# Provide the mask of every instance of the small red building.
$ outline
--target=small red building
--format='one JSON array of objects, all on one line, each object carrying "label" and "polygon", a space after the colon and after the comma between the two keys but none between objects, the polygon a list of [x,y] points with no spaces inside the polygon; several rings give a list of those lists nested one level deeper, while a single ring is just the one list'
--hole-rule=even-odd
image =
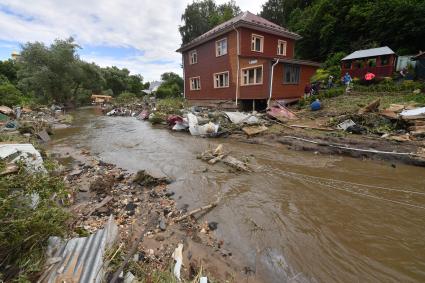
[{"label": "small red building", "polygon": [[195,105],[213,106],[218,104],[237,107],[241,104],[253,105],[251,104],[266,105],[271,99],[297,99],[303,95],[305,86],[321,64],[304,60],[294,59],[295,41],[301,38],[299,35],[249,12],[244,12],[230,20],[221,24],[190,42],[181,46],[177,51],[182,53],[185,85],[184,94],[190,104]]},{"label": "small red building", "polygon": [[343,76],[348,72],[352,78],[356,77],[360,79],[364,78],[365,74],[368,72],[374,73],[376,77],[391,77],[395,69],[397,61],[397,54],[388,47],[387,46],[383,47],[356,51],[345,57],[341,61],[341,76]]}]

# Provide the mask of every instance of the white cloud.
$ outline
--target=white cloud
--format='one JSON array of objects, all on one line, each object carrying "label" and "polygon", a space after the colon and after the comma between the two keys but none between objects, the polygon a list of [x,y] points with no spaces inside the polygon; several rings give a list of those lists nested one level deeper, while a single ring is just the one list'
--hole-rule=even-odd
[{"label": "white cloud", "polygon": [[[186,6],[192,0],[135,0],[131,1],[125,0],[91,0],[58,1],[52,0],[2,0],[0,6],[0,40],[21,42],[38,41],[49,43],[58,38],[66,38],[72,35],[82,47],[90,46],[130,47],[143,52],[143,56],[124,57],[98,54],[94,55],[82,55],[84,59],[93,61],[102,66],[114,64],[120,67],[126,67],[133,72],[142,74],[147,80],[158,79],[160,74],[167,71],[174,71],[180,73],[181,55],[174,51],[180,46],[180,36],[177,28],[181,23],[180,18]],[[244,10],[249,10],[254,13],[260,12],[261,2],[253,0],[240,0],[235,2]],[[155,61],[172,62],[164,64],[156,64]],[[1,7],[6,7],[9,14],[2,11]],[[218,0],[218,4],[228,1]]]}]

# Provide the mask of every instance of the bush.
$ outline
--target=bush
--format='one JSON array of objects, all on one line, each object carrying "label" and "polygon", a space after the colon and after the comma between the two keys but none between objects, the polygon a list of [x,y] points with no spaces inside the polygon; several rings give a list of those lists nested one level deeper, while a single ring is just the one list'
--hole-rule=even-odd
[{"label": "bush", "polygon": [[[18,173],[0,177],[0,257],[2,260],[0,267],[0,279],[7,282],[18,281],[36,281],[29,277],[34,273],[38,272],[42,269],[47,241],[50,236],[64,236],[68,230],[66,222],[69,218],[69,214],[61,207],[57,204],[57,199],[65,199],[67,193],[60,177],[54,177],[44,174],[33,174],[26,172],[22,166]],[[38,204],[32,207],[32,196],[38,194]],[[4,162],[0,167],[4,167]]]},{"label": "bush", "polygon": [[177,86],[179,85],[175,83],[170,85],[164,85],[166,84],[161,85],[156,92],[156,97],[160,99],[172,97],[181,97],[181,91],[179,86]]},{"label": "bush", "polygon": [[119,103],[125,104],[135,102],[137,99],[137,95],[133,93],[127,92],[122,92],[116,99],[116,101]]},{"label": "bush", "polygon": [[185,100],[182,98],[164,98],[166,99],[161,99],[157,101],[156,106],[158,110],[158,111],[169,114],[176,114],[181,115],[181,111],[185,106]]},{"label": "bush", "polygon": [[389,78],[385,78],[378,80],[379,82],[368,86],[362,85],[362,82],[354,83],[354,90],[364,92],[409,92],[413,91],[417,89],[424,89],[424,84],[418,81],[406,80],[400,83],[396,82]]},{"label": "bush", "polygon": [[310,104],[317,99],[322,100],[326,98],[331,98],[339,96],[344,94],[345,92],[345,88],[337,87],[339,88],[333,88],[319,91],[319,95],[308,96],[310,97],[300,99],[298,103],[299,107],[303,107]]},{"label": "bush", "polygon": [[0,84],[0,105],[5,105],[11,107],[18,105],[20,105],[22,101],[22,96],[21,92],[12,84],[10,83]]}]

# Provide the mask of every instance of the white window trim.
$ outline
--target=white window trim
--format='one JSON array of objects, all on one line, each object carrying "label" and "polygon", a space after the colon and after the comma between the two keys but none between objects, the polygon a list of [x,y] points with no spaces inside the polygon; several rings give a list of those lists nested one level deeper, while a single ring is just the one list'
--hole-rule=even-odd
[{"label": "white window trim", "polygon": [[[197,64],[198,62],[198,56],[196,48],[195,50],[191,50],[189,53],[189,63],[190,65]],[[195,52],[196,54],[196,62],[192,62],[192,56]]]},{"label": "white window trim", "polygon": [[[214,88],[218,89],[221,88],[226,88],[230,87],[230,76],[229,71],[225,71],[223,72],[214,73],[213,76],[213,82]],[[216,82],[216,77],[217,75],[221,75],[222,74],[226,74],[228,75],[227,86],[217,86]]]},{"label": "white window trim", "polygon": [[[277,55],[284,56],[286,56],[287,52],[287,41],[283,40],[278,40],[277,53]],[[284,48],[283,52],[279,52],[281,51],[280,49],[280,45],[283,44],[284,44],[285,48]]]},{"label": "white window trim", "polygon": [[[193,91],[197,91],[201,90],[201,81],[200,76],[196,76],[198,77],[191,77],[189,78],[190,86],[190,90]],[[192,81],[196,79],[199,79],[199,88],[197,89],[193,89],[193,86]]]},{"label": "white window trim", "polygon": [[[223,38],[222,38],[216,41],[215,43],[215,47],[216,57],[220,57],[226,55],[227,55],[228,51],[228,46],[227,37]],[[218,51],[218,43],[222,41],[226,41],[226,52],[224,54],[220,54],[219,56]]]},{"label": "white window trim", "polygon": [[[257,66],[252,66],[244,68],[241,68],[241,86],[246,86],[261,85],[263,84],[264,74],[264,70],[263,65],[255,65]],[[258,69],[256,68],[261,68],[261,72],[262,76],[261,77],[261,82],[259,83],[255,83],[249,84],[251,83],[245,84],[244,83],[244,72],[245,70],[254,69]],[[254,77],[254,81],[256,81],[256,77]]]},{"label": "white window trim", "polygon": [[[258,52],[263,53],[264,49],[264,36],[256,34],[251,34],[251,51],[256,52]],[[256,50],[253,48],[253,44],[254,38],[259,38],[261,40],[260,43],[260,51]],[[255,43],[254,46],[255,48]]]}]

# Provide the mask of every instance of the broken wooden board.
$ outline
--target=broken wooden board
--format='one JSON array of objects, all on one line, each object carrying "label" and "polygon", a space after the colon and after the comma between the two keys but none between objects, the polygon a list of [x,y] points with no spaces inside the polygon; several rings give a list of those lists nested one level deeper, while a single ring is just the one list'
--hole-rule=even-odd
[{"label": "broken wooden board", "polygon": [[378,110],[380,103],[380,98],[377,99],[373,101],[365,107],[359,110],[358,113],[359,114],[361,115],[367,113],[372,112],[376,112]]},{"label": "broken wooden board", "polygon": [[256,135],[265,131],[268,129],[266,126],[262,125],[261,126],[257,126],[243,127],[242,129],[246,135],[251,136]]},{"label": "broken wooden board", "polygon": [[330,128],[319,127],[304,125],[290,125],[290,127],[295,128],[310,129],[314,130],[329,131],[333,131],[336,129]]},{"label": "broken wooden board", "polygon": [[384,117],[390,119],[394,119],[394,120],[399,118],[399,115],[393,111],[387,109],[382,111],[379,114]]}]

